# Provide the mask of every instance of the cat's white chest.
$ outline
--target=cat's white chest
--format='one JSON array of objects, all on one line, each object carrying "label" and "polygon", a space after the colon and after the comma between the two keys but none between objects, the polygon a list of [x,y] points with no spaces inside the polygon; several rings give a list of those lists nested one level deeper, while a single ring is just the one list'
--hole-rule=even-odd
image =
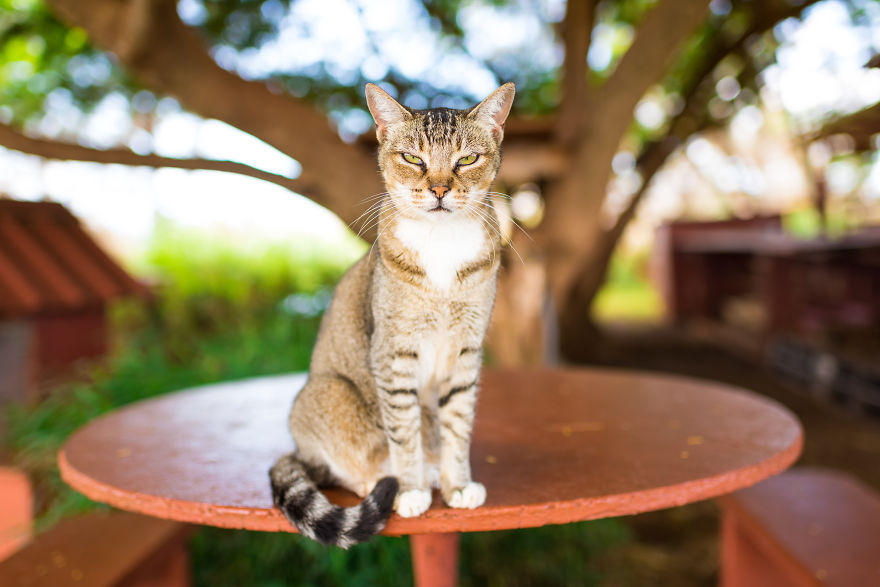
[{"label": "cat's white chest", "polygon": [[439,222],[411,219],[400,219],[397,224],[395,235],[405,247],[416,253],[429,281],[438,289],[447,290],[451,287],[458,270],[468,263],[476,260],[484,244],[485,233],[479,222],[469,219]]}]

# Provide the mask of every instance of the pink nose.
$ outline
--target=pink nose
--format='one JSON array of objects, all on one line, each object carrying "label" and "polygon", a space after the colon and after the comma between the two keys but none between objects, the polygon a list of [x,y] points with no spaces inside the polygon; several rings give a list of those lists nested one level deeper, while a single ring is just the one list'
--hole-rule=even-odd
[{"label": "pink nose", "polygon": [[432,186],[430,189],[435,195],[438,199],[442,199],[446,194],[449,190],[449,186]]}]

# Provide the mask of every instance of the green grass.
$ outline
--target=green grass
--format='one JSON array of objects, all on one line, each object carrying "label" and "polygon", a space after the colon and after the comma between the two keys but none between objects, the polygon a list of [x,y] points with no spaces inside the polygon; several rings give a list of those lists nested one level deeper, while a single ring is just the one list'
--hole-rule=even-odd
[{"label": "green grass", "polygon": [[[327,548],[300,536],[288,534],[270,534],[218,529],[202,529],[196,535],[191,546],[195,585],[208,587],[241,585],[268,587],[320,585],[330,586],[413,585],[409,543],[405,538],[380,536],[347,551]],[[631,539],[627,527],[614,519],[530,529],[463,534],[459,561],[461,587],[505,585],[588,586],[600,584],[602,577],[589,563],[608,549]]]},{"label": "green grass", "polygon": [[620,287],[612,284],[601,289],[594,302],[593,313],[599,322],[658,322],[662,319],[664,310],[663,301],[656,289],[647,284],[642,287]]},{"label": "green grass", "polygon": [[594,300],[592,313],[597,322],[632,322],[655,323],[662,320],[664,313],[664,304],[659,291],[647,276],[648,254],[628,254],[616,253],[609,267],[607,279]]},{"label": "green grass", "polygon": [[[5,413],[7,440],[18,465],[29,473],[36,486],[40,529],[46,529],[62,517],[100,507],[61,483],[54,459],[59,447],[74,430],[115,407],[166,392],[200,384],[306,369],[318,328],[320,302],[359,250],[356,245],[341,252],[324,253],[295,246],[236,248],[224,242],[166,229],[139,263],[140,270],[158,280],[154,303],[128,302],[116,306],[112,313],[117,348],[108,362],[88,368],[88,382],[57,387],[39,406],[11,406]],[[383,536],[349,550],[327,549],[300,536],[202,528],[195,534],[190,547],[194,584],[207,586],[356,585],[412,585],[408,540]],[[616,519],[527,530],[469,534],[462,538],[461,563],[462,585],[596,585],[601,578],[590,561],[604,550],[628,539],[626,527]]]},{"label": "green grass", "polygon": [[14,404],[6,410],[7,445],[13,450],[16,463],[30,474],[35,483],[40,527],[46,527],[64,516],[91,508],[91,502],[66,487],[59,479],[55,463],[55,454],[63,442],[74,430],[113,408],[169,391],[197,385],[252,376],[307,369],[312,346],[317,332],[318,318],[294,318],[287,316],[268,316],[242,330],[217,333],[201,340],[186,352],[187,360],[181,361],[164,343],[160,332],[154,328],[130,337],[124,348],[105,366],[94,366],[88,372],[88,382],[69,384],[56,389],[41,403],[32,407]]}]

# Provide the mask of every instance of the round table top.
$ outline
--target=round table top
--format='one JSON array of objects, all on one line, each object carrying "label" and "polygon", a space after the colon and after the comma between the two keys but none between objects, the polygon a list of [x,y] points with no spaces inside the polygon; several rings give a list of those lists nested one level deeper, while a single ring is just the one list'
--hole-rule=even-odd
[{"label": "round table top", "polygon": [[[671,376],[612,370],[580,369],[484,370],[471,451],[473,478],[485,484],[488,495],[485,505],[473,510],[449,509],[436,493],[431,509],[418,518],[391,517],[384,534],[399,534],[506,529],[563,523],[651,511],[718,496],[753,484],[787,468],[801,452],[802,432],[798,420],[779,404],[749,392],[715,383]],[[90,498],[127,510],[173,520],[230,528],[296,532],[272,503],[267,472],[276,459],[294,448],[285,423],[292,400],[305,381],[305,374],[296,374],[216,384],[168,394],[126,406],[95,420],[73,434],[58,455],[63,480]],[[332,501],[349,506],[359,499],[342,489],[326,491]]]}]

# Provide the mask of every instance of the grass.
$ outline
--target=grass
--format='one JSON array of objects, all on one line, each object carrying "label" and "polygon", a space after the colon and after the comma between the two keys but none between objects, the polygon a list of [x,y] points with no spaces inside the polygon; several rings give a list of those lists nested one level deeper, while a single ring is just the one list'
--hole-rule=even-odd
[{"label": "grass", "polygon": [[593,317],[599,322],[642,322],[655,323],[661,321],[664,315],[664,305],[659,291],[647,276],[648,254],[617,254],[612,258],[607,279],[595,298],[592,309]]},{"label": "grass", "polygon": [[[235,248],[223,241],[209,241],[165,227],[137,267],[160,283],[154,304],[127,302],[112,309],[116,351],[106,363],[87,368],[87,381],[55,388],[39,406],[13,406],[5,412],[7,441],[18,466],[30,473],[36,487],[40,528],[45,529],[63,517],[101,507],[69,489],[59,479],[54,454],[70,433],[94,418],[118,406],[176,389],[219,381],[306,369],[329,288],[360,250],[355,247],[326,254],[304,247]],[[207,586],[356,585],[412,585],[408,541],[400,538],[381,537],[347,551],[328,549],[299,536],[204,528],[196,532],[190,547],[194,584]],[[462,538],[461,563],[462,585],[596,585],[602,579],[590,561],[610,547],[628,540],[627,528],[615,519],[526,530],[468,534]]]}]

